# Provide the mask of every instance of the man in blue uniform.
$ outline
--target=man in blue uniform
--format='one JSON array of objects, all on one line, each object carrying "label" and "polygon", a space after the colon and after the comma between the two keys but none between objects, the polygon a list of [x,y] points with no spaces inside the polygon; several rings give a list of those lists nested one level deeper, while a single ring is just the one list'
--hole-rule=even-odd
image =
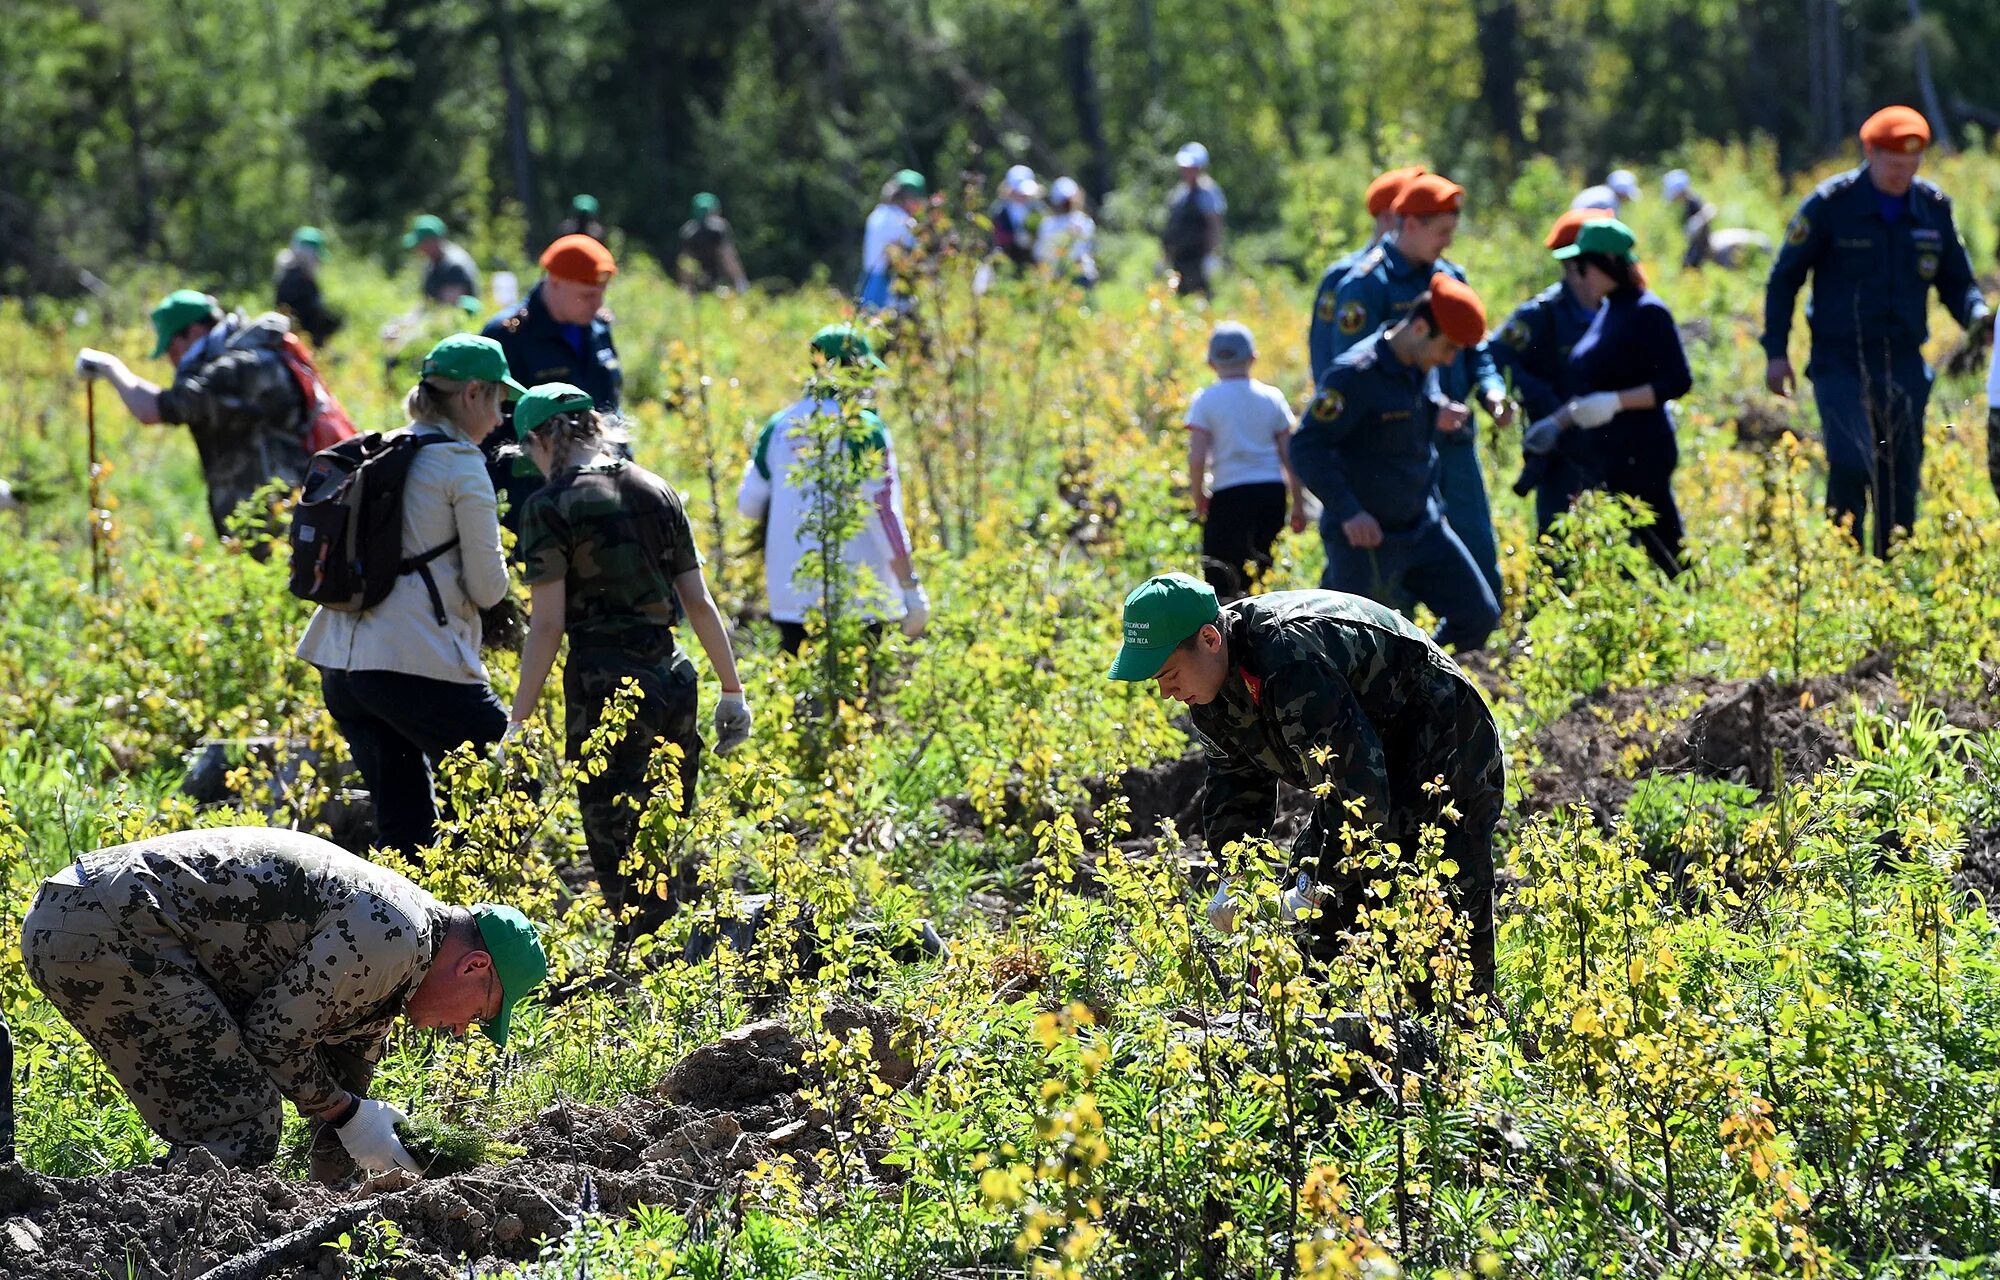
[{"label": "man in blue uniform", "polygon": [[[1565,261],[1562,278],[1516,308],[1487,345],[1499,370],[1510,379],[1528,423],[1553,416],[1568,400],[1562,374],[1571,350],[1591,325],[1597,308],[1583,300],[1579,270],[1573,258]],[[1537,530],[1545,532],[1556,516],[1563,513],[1583,486],[1583,476],[1561,451],[1526,455],[1522,475],[1514,486],[1517,493],[1536,491]],[[1552,251],[1572,245],[1585,222],[1613,217],[1609,210],[1592,207],[1568,210],[1555,221],[1544,241]]]},{"label": "man in blue uniform", "polygon": [[1438,404],[1437,375],[1485,337],[1485,313],[1477,295],[1461,281],[1440,270],[1390,328],[1370,335],[1335,360],[1290,445],[1294,471],[1323,503],[1321,530],[1328,560],[1322,587],[1365,596],[1398,609],[1420,601],[1441,618],[1435,642],[1465,650],[1481,648],[1500,620],[1497,600],[1440,502],[1438,432],[1447,413],[1463,418],[1464,407]]},{"label": "man in blue uniform", "polygon": [[1787,346],[1795,298],[1809,272],[1815,278],[1806,313],[1812,337],[1807,375],[1813,383],[1828,459],[1828,507],[1835,521],[1851,521],[1851,533],[1859,543],[1872,492],[1875,509],[1871,543],[1876,555],[1886,555],[1893,528],[1914,526],[1923,454],[1923,421],[1933,376],[1920,351],[1928,335],[1927,296],[1934,286],[1947,309],[1970,333],[1992,324],[1953,219],[1950,201],[1935,185],[1915,177],[1931,135],[1925,117],[1909,107],[1891,106],[1870,117],[1861,130],[1865,164],[1822,183],[1795,213],[1768,281],[1763,341],[1768,389],[1788,397],[1796,386]]},{"label": "man in blue uniform", "polygon": [[[612,255],[601,242],[579,232],[552,241],[539,260],[545,274],[521,303],[493,317],[481,333],[499,342],[517,379],[529,387],[558,382],[572,384],[590,395],[597,410],[614,412],[619,406],[622,389],[622,370],[612,337],[612,315],[604,306],[605,291],[617,268]],[[501,452],[499,442],[513,433],[497,431],[488,436],[489,471],[497,492],[505,501],[502,523],[519,533],[519,517],[527,498],[543,484],[539,472],[511,451]]]},{"label": "man in blue uniform", "polygon": [[[1455,233],[1464,189],[1439,175],[1427,174],[1410,179],[1391,206],[1399,222],[1395,234],[1365,254],[1334,291],[1333,353],[1338,356],[1384,326],[1400,320],[1438,272],[1464,283],[1465,272],[1443,257]],[[1441,426],[1439,491],[1447,514],[1495,599],[1502,595],[1496,541],[1470,413],[1453,413]],[[1438,386],[1446,402],[1461,410],[1478,398],[1499,428],[1512,422],[1505,385],[1482,338],[1471,341],[1453,362],[1439,370]]]},{"label": "man in blue uniform", "polygon": [[1373,249],[1382,243],[1396,230],[1399,220],[1393,212],[1394,202],[1407,184],[1426,172],[1419,166],[1387,170],[1372,180],[1365,193],[1365,207],[1373,220],[1372,234],[1366,244],[1335,259],[1323,273],[1315,297],[1309,329],[1309,357],[1311,371],[1315,386],[1325,374],[1337,353],[1335,340],[1337,307],[1335,297],[1338,287],[1352,268]]}]

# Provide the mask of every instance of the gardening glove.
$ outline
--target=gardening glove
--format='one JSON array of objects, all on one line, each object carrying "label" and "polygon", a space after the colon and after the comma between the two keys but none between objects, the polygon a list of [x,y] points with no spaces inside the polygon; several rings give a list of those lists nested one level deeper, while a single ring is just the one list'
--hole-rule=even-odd
[{"label": "gardening glove", "polygon": [[714,726],[717,737],[717,752],[725,755],[734,751],[750,738],[753,724],[751,712],[744,693],[740,691],[721,693],[714,716]]},{"label": "gardening glove", "polygon": [[906,638],[919,638],[925,631],[930,615],[928,596],[920,582],[902,588],[902,598],[907,612],[901,622],[901,629]]},{"label": "gardening glove", "polygon": [[1554,449],[1560,436],[1561,426],[1557,418],[1553,415],[1532,422],[1524,431],[1523,448],[1525,453],[1537,455],[1546,454]]},{"label": "gardening glove", "polygon": [[416,1174],[422,1171],[396,1132],[397,1124],[407,1122],[407,1114],[391,1104],[371,1099],[361,1099],[354,1115],[337,1130],[340,1141],[364,1172],[375,1173],[398,1167]]},{"label": "gardening glove", "polygon": [[1575,398],[1568,402],[1567,409],[1570,419],[1576,426],[1586,429],[1594,429],[1609,423],[1621,410],[1618,392],[1603,391]]},{"label": "gardening glove", "polygon": [[105,352],[86,347],[80,350],[75,360],[75,373],[87,380],[107,376],[112,368],[117,362],[117,357]]},{"label": "gardening glove", "polygon": [[1219,885],[1206,907],[1207,917],[1212,927],[1223,933],[1231,933],[1235,931],[1238,906],[1237,902],[1230,893],[1226,878]]},{"label": "gardening glove", "polygon": [[1294,923],[1302,912],[1309,908],[1317,908],[1323,895],[1323,889],[1301,871],[1293,884],[1281,893],[1280,904],[1281,917],[1285,923]]}]

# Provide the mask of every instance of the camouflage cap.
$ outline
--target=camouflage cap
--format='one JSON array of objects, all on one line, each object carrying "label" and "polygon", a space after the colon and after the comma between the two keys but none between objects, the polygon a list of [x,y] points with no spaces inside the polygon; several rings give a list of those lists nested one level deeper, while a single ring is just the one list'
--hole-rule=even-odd
[{"label": "camouflage cap", "polygon": [[495,904],[478,904],[471,911],[502,987],[501,1005],[497,1016],[482,1023],[481,1030],[495,1045],[504,1046],[509,1035],[514,1005],[546,978],[548,971],[546,954],[532,924],[516,908]]},{"label": "camouflage cap", "polygon": [[1213,589],[1206,583],[1180,572],[1152,577],[1129,594],[1124,604],[1122,645],[1108,673],[1112,680],[1137,681],[1154,677],[1178,645],[1220,618],[1220,607]]},{"label": "camouflage cap", "polygon": [[523,439],[557,415],[595,408],[594,401],[588,394],[572,384],[558,382],[538,385],[528,391],[516,401],[513,417],[513,424],[517,439]]},{"label": "camouflage cap", "polygon": [[152,353],[154,358],[164,355],[172,341],[191,326],[206,320],[220,320],[223,315],[222,309],[213,297],[192,289],[181,289],[168,294],[152,309],[150,316],[156,331],[156,345]]}]

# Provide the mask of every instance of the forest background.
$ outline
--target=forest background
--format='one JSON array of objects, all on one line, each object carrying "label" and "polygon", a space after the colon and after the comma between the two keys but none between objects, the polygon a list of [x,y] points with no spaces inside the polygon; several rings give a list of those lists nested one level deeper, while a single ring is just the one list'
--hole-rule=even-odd
[{"label": "forest background", "polygon": [[133,259],[172,262],[212,289],[239,289],[265,276],[272,251],[302,221],[341,229],[336,249],[397,259],[397,234],[415,211],[439,212],[481,255],[540,249],[574,191],[594,192],[629,244],[664,258],[696,190],[720,193],[753,277],[774,282],[853,278],[861,217],[888,172],[914,166],[942,184],[1018,161],[1078,177],[1109,231],[1146,231],[1174,177],[1171,150],[1192,137],[1210,145],[1230,201],[1237,256],[1316,270],[1328,196],[1355,203],[1366,175],[1383,164],[1424,157],[1475,191],[1503,189],[1536,164],[1599,175],[1616,164],[1701,163],[1703,144],[1755,144],[1789,174],[1845,152],[1860,118],[1888,100],[1918,104],[1951,143],[2000,127],[2000,7],[1989,0],[1208,0],[216,0],[13,0],[0,58],[0,294],[65,294]]}]

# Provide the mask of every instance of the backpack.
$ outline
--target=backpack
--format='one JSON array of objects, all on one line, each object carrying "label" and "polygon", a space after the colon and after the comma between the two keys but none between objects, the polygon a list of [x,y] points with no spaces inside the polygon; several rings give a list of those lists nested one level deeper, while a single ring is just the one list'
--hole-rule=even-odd
[{"label": "backpack", "polygon": [[355,612],[372,608],[386,598],[401,575],[415,572],[423,578],[439,626],[449,623],[429,562],[458,544],[456,537],[417,555],[405,557],[402,545],[402,503],[410,468],[423,446],[449,442],[450,436],[414,435],[406,431],[387,436],[375,432],[354,436],[313,455],[292,515],[289,537],[291,554],[289,588],[295,596],[338,611]]},{"label": "backpack", "polygon": [[302,340],[294,333],[287,331],[277,351],[299,386],[307,412],[307,425],[304,442],[307,453],[316,455],[357,435],[357,429],[341,403],[333,394],[318,373],[310,352]]}]

